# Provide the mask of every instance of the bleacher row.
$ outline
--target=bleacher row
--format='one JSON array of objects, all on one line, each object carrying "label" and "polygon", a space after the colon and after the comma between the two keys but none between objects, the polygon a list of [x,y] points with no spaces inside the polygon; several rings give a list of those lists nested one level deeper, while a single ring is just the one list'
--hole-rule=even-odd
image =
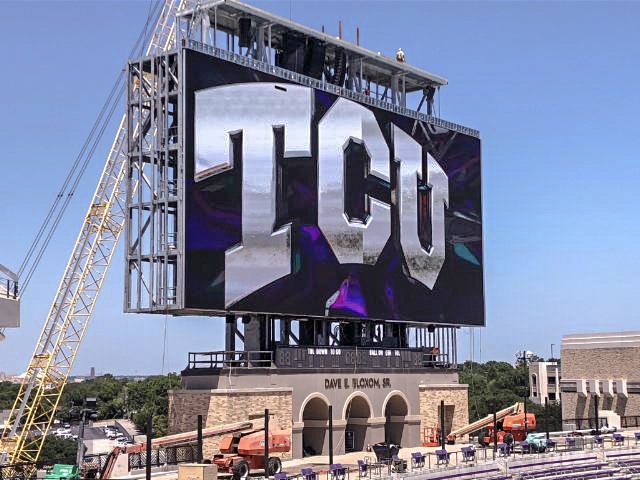
[{"label": "bleacher row", "polygon": [[[444,467],[436,470],[426,468],[415,462],[416,456],[412,458],[411,467],[407,468],[406,461],[396,469],[377,468],[360,461],[357,469],[351,470],[338,464],[332,465],[326,473],[326,480],[342,480],[394,478],[398,480],[473,480],[477,479],[490,480],[597,480],[601,479],[616,480],[640,480],[640,448],[626,450],[614,449],[603,454],[579,452],[561,455],[557,454],[487,463],[461,467]],[[324,480],[324,475],[320,475],[308,467],[301,472],[301,480]],[[275,480],[286,480],[294,478],[286,473],[276,474]]]},{"label": "bleacher row", "polygon": [[417,480],[472,480],[476,479],[497,480],[596,480],[600,479],[621,480],[640,480],[640,448],[629,450],[614,450],[607,452],[604,461],[595,453],[586,454],[582,453],[566,455],[552,455],[534,458],[525,458],[507,461],[500,464],[496,463],[460,468],[450,468],[440,471],[410,475]]}]

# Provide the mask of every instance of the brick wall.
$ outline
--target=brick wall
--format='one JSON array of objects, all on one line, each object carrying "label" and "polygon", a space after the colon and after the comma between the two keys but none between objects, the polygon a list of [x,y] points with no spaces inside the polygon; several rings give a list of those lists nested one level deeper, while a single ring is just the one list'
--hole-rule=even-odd
[{"label": "brick wall", "polygon": [[[225,390],[175,390],[169,391],[169,406],[168,433],[171,434],[195,430],[197,426],[197,415],[203,415],[203,422],[205,427],[213,427],[246,420],[263,418],[265,408],[269,408],[271,416],[270,423],[272,428],[290,430],[292,426],[292,389],[280,389],[248,390],[243,389]],[[203,449],[205,458],[210,458],[213,454],[218,452],[220,437],[211,437],[204,440]],[[289,459],[290,453],[282,456]]]},{"label": "brick wall", "polygon": [[640,348],[630,347],[614,347],[610,348],[576,349],[562,348],[561,377],[564,379],[631,379],[636,380],[640,379]]},{"label": "brick wall", "polygon": [[445,407],[445,424],[447,432],[464,426],[469,423],[468,404],[468,385],[460,384],[453,384],[449,385],[420,385],[419,392],[421,423],[421,432],[426,427],[432,427],[440,425],[439,414],[440,402],[444,399]]},{"label": "brick wall", "polygon": [[[582,379],[593,380],[626,379],[630,381],[638,381],[640,377],[640,347],[629,347],[613,346],[609,348],[562,348],[561,376],[563,380],[573,380]],[[595,418],[595,400],[592,395],[581,396],[577,393],[569,392],[562,392],[562,415],[564,420],[570,420],[576,418]],[[640,415],[640,395],[630,392],[628,398],[617,395],[612,396],[601,395],[598,401],[599,410],[611,410],[621,416],[635,416]]]}]

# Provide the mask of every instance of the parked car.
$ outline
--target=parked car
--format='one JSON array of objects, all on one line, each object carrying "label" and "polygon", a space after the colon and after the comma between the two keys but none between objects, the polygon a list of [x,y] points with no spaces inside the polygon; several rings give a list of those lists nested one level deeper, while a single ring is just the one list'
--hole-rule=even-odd
[{"label": "parked car", "polygon": [[118,446],[122,446],[131,445],[133,442],[127,437],[123,437],[118,437],[116,440],[117,447]]},{"label": "parked car", "polygon": [[117,431],[110,430],[105,434],[106,438],[111,439],[116,439],[117,437],[122,435],[122,433],[116,430]]}]

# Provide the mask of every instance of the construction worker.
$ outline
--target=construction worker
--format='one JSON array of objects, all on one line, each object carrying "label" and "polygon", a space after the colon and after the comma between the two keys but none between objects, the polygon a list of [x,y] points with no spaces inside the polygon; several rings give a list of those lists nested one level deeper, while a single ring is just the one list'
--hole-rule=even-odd
[{"label": "construction worker", "polygon": [[396,55],[396,60],[399,62],[404,63],[405,61],[405,54],[401,48],[398,48]]}]

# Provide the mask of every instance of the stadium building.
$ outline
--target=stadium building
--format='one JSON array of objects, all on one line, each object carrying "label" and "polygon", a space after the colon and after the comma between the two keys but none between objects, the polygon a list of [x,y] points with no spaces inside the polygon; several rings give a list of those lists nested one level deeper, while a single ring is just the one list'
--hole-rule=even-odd
[{"label": "stadium building", "polygon": [[640,332],[617,332],[615,333],[596,333],[567,335],[563,337],[561,351],[561,373],[562,417],[566,428],[588,429],[595,428],[596,410],[597,404],[599,423],[613,427],[636,428],[640,426]]}]

